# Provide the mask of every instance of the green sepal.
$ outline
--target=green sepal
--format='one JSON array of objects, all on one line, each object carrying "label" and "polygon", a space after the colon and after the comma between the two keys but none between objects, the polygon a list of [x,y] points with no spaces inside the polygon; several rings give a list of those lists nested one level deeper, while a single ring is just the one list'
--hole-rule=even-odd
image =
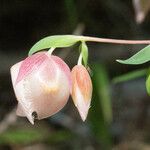
[{"label": "green sepal", "polygon": [[82,42],[80,46],[80,49],[82,54],[84,66],[87,67],[88,61],[88,48],[85,42]]}]

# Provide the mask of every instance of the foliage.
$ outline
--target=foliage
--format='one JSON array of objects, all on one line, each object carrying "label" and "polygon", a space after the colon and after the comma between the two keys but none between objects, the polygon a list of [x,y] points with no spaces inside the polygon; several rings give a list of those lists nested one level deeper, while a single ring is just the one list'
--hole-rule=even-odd
[{"label": "foliage", "polygon": [[93,88],[94,88],[92,105],[90,113],[90,123],[94,133],[96,136],[101,142],[101,143],[105,149],[109,149],[111,146],[112,141],[111,140],[111,135],[109,129],[110,125],[112,121],[112,110],[110,93],[109,86],[109,80],[107,72],[105,68],[102,64],[93,64],[92,66],[93,74],[93,78],[92,76],[93,82]]},{"label": "foliage", "polygon": [[150,56],[149,58],[150,54],[150,45],[148,45],[148,46],[144,48],[134,55],[128,59],[126,60],[117,60],[119,63],[126,64],[136,65],[145,63],[149,61],[150,61]]},{"label": "foliage", "polygon": [[[139,65],[147,62],[150,61],[150,45],[147,46],[131,57],[129,59],[125,60],[117,60],[119,63],[133,65]],[[145,70],[140,70],[130,73],[129,73],[125,75],[123,75],[114,79],[114,82],[126,81],[132,79],[145,75],[148,75],[146,82],[146,86],[147,92],[150,96],[150,78],[148,69],[143,69]]]},{"label": "foliage", "polygon": [[51,48],[56,48],[69,47],[73,45],[77,42],[81,40],[77,37],[79,36],[69,35],[55,35],[53,36],[49,36],[42,39],[32,46],[32,47],[29,52],[29,55],[32,55],[34,53],[44,49]]},{"label": "foliage", "polygon": [[126,74],[115,77],[112,81],[114,83],[118,83],[127,81],[132,80],[136,78],[138,78],[142,76],[146,76],[147,72],[148,72],[147,69],[139,69],[141,70],[137,70],[130,72],[126,73]]},{"label": "foliage", "polygon": [[85,42],[82,42],[80,46],[80,48],[83,58],[84,65],[87,67],[88,59],[88,48]]}]

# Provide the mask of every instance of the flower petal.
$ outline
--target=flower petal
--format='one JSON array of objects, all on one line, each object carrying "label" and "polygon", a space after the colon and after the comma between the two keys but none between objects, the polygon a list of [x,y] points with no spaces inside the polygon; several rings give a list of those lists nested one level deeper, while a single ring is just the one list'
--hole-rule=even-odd
[{"label": "flower petal", "polygon": [[45,60],[47,56],[45,53],[47,52],[39,52],[41,53],[37,53],[33,55],[26,58],[22,63],[20,67],[18,75],[16,80],[16,84],[20,81],[26,76],[32,72],[33,70],[37,70],[39,67]]},{"label": "flower petal", "polygon": [[72,96],[75,106],[77,107],[81,117],[84,122],[86,118],[87,117],[88,111],[90,107],[91,100],[92,94],[92,83],[89,75],[87,70],[86,69],[83,65],[76,65],[72,70],[71,75],[72,73]]},{"label": "flower petal", "polygon": [[[29,69],[27,66],[27,69],[28,73],[24,72],[26,70],[22,70],[19,68],[24,67],[24,61],[19,63],[15,65],[11,68],[11,73],[13,85],[18,102],[17,114],[21,116],[26,116],[33,125],[34,123],[35,116],[37,119],[42,119],[50,116],[62,109],[67,102],[70,94],[70,80],[71,76],[69,67],[65,63],[64,61],[59,58],[55,57],[57,56],[52,56],[46,53],[45,52],[46,56],[42,56],[42,63],[39,63],[39,61],[32,61],[30,62],[34,64],[30,64]],[[17,84],[15,84],[15,82],[20,70],[21,70],[23,74],[21,78]],[[43,57],[45,57],[45,59],[43,62]]]},{"label": "flower petal", "polygon": [[65,64],[67,63],[63,63],[65,62],[60,58],[56,56],[53,56],[52,54],[52,58],[59,67],[65,74],[67,77],[69,82],[70,88],[71,90],[72,85],[70,72],[70,68]]}]

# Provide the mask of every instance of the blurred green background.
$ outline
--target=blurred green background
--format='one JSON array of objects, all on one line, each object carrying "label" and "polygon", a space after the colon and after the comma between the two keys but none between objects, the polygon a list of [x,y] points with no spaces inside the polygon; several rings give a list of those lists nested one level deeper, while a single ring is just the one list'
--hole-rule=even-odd
[{"label": "blurred green background", "polygon": [[[138,66],[131,66],[118,64],[115,60],[119,58],[126,59],[146,45],[119,45],[109,44],[87,43],[89,48],[89,65],[94,88],[91,106],[87,120],[83,123],[71,99],[65,107],[57,114],[47,119],[36,121],[34,126],[29,123],[26,118],[18,118],[15,114],[15,110],[17,103],[11,83],[9,70],[12,65],[26,57],[31,46],[36,42],[46,36],[61,34],[71,34],[92,36],[109,38],[132,39],[150,39],[150,14],[148,13],[149,7],[142,7],[145,17],[140,24],[136,19],[137,12],[134,4],[132,0],[44,0],[0,0],[0,150],[29,150],[33,149],[40,150],[88,150],[150,150],[150,99],[146,92],[145,85],[145,81],[146,77],[138,74],[130,75],[129,78],[134,78],[134,75],[140,77],[132,80],[117,83],[113,81],[120,81],[113,78],[132,71],[149,67],[149,63]],[[56,50],[55,54],[63,58],[71,68],[76,64],[79,54],[78,48],[76,46],[69,48]],[[149,6],[149,0],[140,0],[147,4],[143,6]]]}]

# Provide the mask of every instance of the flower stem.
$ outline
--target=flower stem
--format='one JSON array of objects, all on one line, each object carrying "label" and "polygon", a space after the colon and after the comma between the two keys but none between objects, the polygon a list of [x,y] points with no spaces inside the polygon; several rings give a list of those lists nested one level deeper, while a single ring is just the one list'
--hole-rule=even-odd
[{"label": "flower stem", "polygon": [[56,49],[54,47],[51,47],[48,51],[48,52],[51,56],[52,52]]},{"label": "flower stem", "polygon": [[125,40],[117,39],[103,38],[92,37],[86,36],[78,36],[78,38],[82,41],[92,42],[105,43],[121,44],[150,44],[150,40]]},{"label": "flower stem", "polygon": [[77,66],[78,65],[82,65],[82,53],[80,53],[78,60]]}]

